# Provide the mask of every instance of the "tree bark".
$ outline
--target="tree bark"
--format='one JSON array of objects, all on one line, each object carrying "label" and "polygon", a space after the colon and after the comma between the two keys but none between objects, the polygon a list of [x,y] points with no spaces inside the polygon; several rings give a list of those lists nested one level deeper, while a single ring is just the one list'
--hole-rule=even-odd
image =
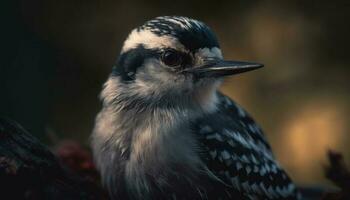
[{"label": "tree bark", "polygon": [[10,120],[0,118],[0,199],[63,199],[67,200],[72,199],[106,199],[104,192],[94,183],[76,175],[71,172],[64,167],[56,156],[44,145],[31,135],[18,124]]}]

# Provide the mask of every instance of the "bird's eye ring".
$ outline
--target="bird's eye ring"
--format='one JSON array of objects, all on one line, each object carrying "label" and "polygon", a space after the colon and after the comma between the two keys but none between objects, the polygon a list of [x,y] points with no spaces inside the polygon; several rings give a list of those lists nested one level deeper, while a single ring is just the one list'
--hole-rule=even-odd
[{"label": "bird's eye ring", "polygon": [[170,49],[171,50],[167,50],[162,53],[161,58],[162,62],[167,65],[172,67],[181,65],[183,60],[182,54],[174,50]]}]

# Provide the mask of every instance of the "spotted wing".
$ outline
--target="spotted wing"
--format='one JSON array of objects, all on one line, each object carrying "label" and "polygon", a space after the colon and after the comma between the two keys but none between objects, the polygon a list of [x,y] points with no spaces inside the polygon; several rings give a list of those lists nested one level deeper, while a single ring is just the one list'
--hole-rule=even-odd
[{"label": "spotted wing", "polygon": [[199,120],[194,124],[195,134],[199,137],[199,141],[203,151],[201,155],[208,168],[216,177],[220,179],[227,185],[245,194],[250,199],[298,199],[298,193],[293,183],[276,161],[266,140],[261,129],[247,113],[242,108],[227,97],[219,93],[220,104],[217,112],[209,115]]}]

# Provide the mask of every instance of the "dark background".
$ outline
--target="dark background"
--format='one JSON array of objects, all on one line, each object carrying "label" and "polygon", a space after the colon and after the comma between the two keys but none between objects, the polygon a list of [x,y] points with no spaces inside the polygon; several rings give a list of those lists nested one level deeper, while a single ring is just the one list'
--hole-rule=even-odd
[{"label": "dark background", "polygon": [[318,185],[328,184],[322,176],[322,167],[325,163],[325,151],[330,148],[340,151],[350,160],[350,118],[350,80],[349,32],[350,2],[337,0],[330,1],[274,0],[248,1],[220,0],[216,1],[199,0],[191,1],[166,1],[150,0],[146,1],[68,0],[2,0],[1,12],[0,59],[0,114],[18,121],[27,129],[49,145],[53,145],[57,140],[72,139],[88,144],[94,118],[100,107],[98,95],[120,50],[122,43],[131,29],[154,17],[161,15],[183,15],[202,20],[212,27],[217,34],[226,58],[257,61],[266,64],[264,69],[228,79],[221,90],[232,97],[247,109],[262,126],[280,162],[298,183]]}]

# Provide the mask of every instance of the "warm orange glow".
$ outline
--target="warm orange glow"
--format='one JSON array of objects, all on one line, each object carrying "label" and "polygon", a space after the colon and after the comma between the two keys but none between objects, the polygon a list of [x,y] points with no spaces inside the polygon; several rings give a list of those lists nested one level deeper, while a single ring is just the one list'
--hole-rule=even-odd
[{"label": "warm orange glow", "polygon": [[335,107],[333,103],[323,103],[313,102],[305,106],[291,115],[293,119],[286,120],[286,124],[282,127],[281,131],[282,135],[279,147],[279,159],[292,173],[297,180],[304,183],[313,182],[322,177],[322,167],[326,162],[326,151],[329,149],[339,149],[344,139],[344,134],[346,125],[344,120],[345,118],[339,107]]}]

